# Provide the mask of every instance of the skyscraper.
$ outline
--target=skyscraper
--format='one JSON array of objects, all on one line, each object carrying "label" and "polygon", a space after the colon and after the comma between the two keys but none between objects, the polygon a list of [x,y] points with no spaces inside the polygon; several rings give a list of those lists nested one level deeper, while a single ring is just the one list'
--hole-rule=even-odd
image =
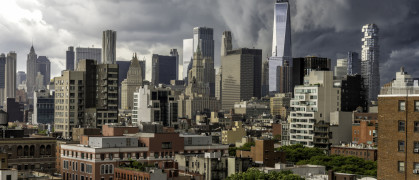
[{"label": "skyscraper", "polygon": [[195,27],[193,30],[193,52],[196,54],[199,48],[201,54],[204,59],[205,72],[204,73],[204,80],[205,82],[208,86],[210,91],[209,92],[211,97],[215,97],[215,80],[214,59],[214,47],[213,32],[213,28],[203,27]]},{"label": "skyscraper", "polygon": [[362,27],[362,32],[364,33],[364,37],[362,38],[361,69],[361,74],[364,80],[364,85],[366,89],[366,97],[370,103],[370,101],[376,101],[379,93],[380,87],[379,61],[379,46],[378,42],[379,38],[378,34],[379,32],[377,25],[373,24],[367,24]]},{"label": "skyscraper", "polygon": [[351,52],[348,52],[347,61],[348,61],[347,74],[350,75],[361,74],[361,64],[360,60],[358,56],[358,53],[349,51]]},{"label": "skyscraper", "polygon": [[40,72],[43,76],[43,85],[46,87],[48,83],[49,85],[50,79],[50,63],[49,59],[45,56],[39,56],[37,60],[37,72]]},{"label": "skyscraper", "polygon": [[221,56],[225,56],[227,53],[227,51],[232,50],[232,35],[230,31],[224,31],[222,35],[221,44]]},{"label": "skyscraper", "polygon": [[94,48],[86,47],[88,48],[77,47],[76,50],[76,62],[75,67],[79,66],[78,65],[78,62],[83,59],[89,59],[96,60],[97,64],[100,64],[102,61],[102,49],[100,48]]},{"label": "skyscraper", "polygon": [[17,55],[14,51],[10,51],[7,55],[6,60],[5,86],[5,99],[10,98],[15,98],[16,92],[16,73]]},{"label": "skyscraper", "polygon": [[228,110],[234,108],[234,103],[244,100],[244,101],[249,100],[253,97],[261,98],[261,88],[262,72],[261,74],[262,66],[262,50],[258,49],[252,49],[242,48],[235,50],[227,51],[226,56],[222,56],[222,65],[223,69],[221,97],[222,107],[223,109]]},{"label": "skyscraper", "polygon": [[194,53],[193,63],[191,69],[188,73],[188,84],[184,92],[179,96],[178,105],[178,113],[179,117],[184,117],[192,119],[195,119],[197,114],[206,112],[217,111],[219,110],[219,101],[215,97],[211,97],[208,91],[208,87],[204,81],[205,77],[205,72],[206,72],[205,68],[210,68],[207,66],[205,66],[205,61],[202,57],[198,47],[197,53]]},{"label": "skyscraper", "polygon": [[75,56],[74,47],[72,46],[70,46],[66,52],[66,70],[74,70],[74,64]]},{"label": "skyscraper", "polygon": [[33,45],[32,45],[29,53],[27,56],[27,68],[26,66],[27,72],[26,70],[27,75],[27,79],[26,83],[27,89],[27,96],[28,98],[33,97],[35,82],[37,74],[37,60],[38,58],[36,53],[35,52]]},{"label": "skyscraper", "polygon": [[176,80],[180,79],[179,78],[179,68],[180,66],[179,55],[177,51],[177,49],[171,49],[170,51],[170,55],[174,57],[176,57]]},{"label": "skyscraper", "polygon": [[187,78],[188,72],[191,68],[192,67],[191,64],[193,57],[193,39],[184,39],[183,42],[183,75],[183,79]]},{"label": "skyscraper", "polygon": [[[290,68],[292,65],[291,35],[290,12],[289,4],[288,0],[277,0],[275,4],[274,14],[273,37],[272,51],[272,55],[269,59],[269,92],[278,92],[282,89],[288,92],[292,89],[290,87],[292,83],[288,81],[282,81],[278,80],[280,75],[278,72],[279,68],[278,67],[284,65],[284,61],[288,61]],[[286,76],[291,77],[291,73]],[[279,86],[289,86],[282,88]],[[279,84],[280,81],[284,84]]]},{"label": "skyscraper", "polygon": [[116,62],[116,31],[110,30],[105,30],[107,31],[103,31],[102,46],[103,53],[102,54],[103,63],[106,64],[115,64]]},{"label": "skyscraper", "polygon": [[170,80],[175,80],[177,79],[176,74],[176,57],[174,56],[165,56],[156,54],[152,54],[152,81],[154,85],[163,84],[170,84]]},{"label": "skyscraper", "polygon": [[137,57],[136,53],[135,53],[131,61],[127,75],[127,78],[122,82],[121,93],[121,109],[132,109],[133,105],[133,95],[136,90],[137,89],[143,85],[142,69]]}]

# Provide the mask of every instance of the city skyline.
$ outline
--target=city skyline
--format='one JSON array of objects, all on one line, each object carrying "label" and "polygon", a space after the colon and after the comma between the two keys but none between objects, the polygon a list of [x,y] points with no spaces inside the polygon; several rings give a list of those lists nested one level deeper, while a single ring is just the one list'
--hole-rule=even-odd
[{"label": "city skyline", "polygon": [[[220,54],[220,37],[224,30],[229,30],[234,34],[233,41],[235,47],[255,47],[263,50],[263,56],[270,56],[271,50],[273,11],[273,0],[253,1],[227,2],[219,1],[183,2],[179,1],[173,2],[94,2],[90,1],[52,2],[35,1],[33,2],[19,1],[3,3],[1,15],[5,28],[0,31],[0,36],[4,41],[0,47],[1,52],[17,51],[17,70],[25,70],[26,58],[32,41],[38,54],[47,56],[51,61],[51,66],[56,68],[51,69],[51,77],[59,75],[61,70],[65,69],[65,52],[68,46],[81,47],[101,47],[102,30],[111,29],[118,32],[117,49],[117,60],[130,60],[132,53],[136,51],[140,60],[145,57],[147,61],[151,62],[151,54],[166,54],[169,49],[176,48],[182,53],[182,40],[190,37],[193,27],[204,26],[214,28],[215,55]],[[414,41],[419,35],[413,31],[419,26],[415,19],[419,5],[408,0],[396,1],[379,1],[375,0],[366,2],[354,1],[330,2],[321,0],[316,2],[304,1],[291,1],[291,21],[293,56],[298,57],[309,55],[315,55],[331,58],[334,65],[338,58],[344,57],[348,50],[360,53],[362,33],[359,28],[368,23],[375,23],[380,27],[381,35],[380,71],[389,73],[381,73],[381,83],[385,83],[392,79],[391,74],[399,69],[394,65],[403,64],[407,70],[418,77],[419,72],[415,71],[414,60],[418,58],[419,43]],[[84,9],[93,9],[89,14],[89,18],[85,18],[83,13],[68,12],[68,7]],[[153,14],[164,10],[166,18],[160,15],[153,19]],[[220,56],[215,56],[215,66],[220,67]],[[150,79],[150,63],[147,63],[147,79]],[[10,35],[18,31],[22,36],[17,37]],[[109,9],[116,8],[116,13],[108,13]],[[368,10],[377,6],[380,6],[372,13]],[[127,16],[131,13],[140,13],[135,16]],[[357,15],[349,16],[350,12],[356,12]],[[234,23],[240,19],[243,23]],[[231,9],[237,5],[237,9]]]}]

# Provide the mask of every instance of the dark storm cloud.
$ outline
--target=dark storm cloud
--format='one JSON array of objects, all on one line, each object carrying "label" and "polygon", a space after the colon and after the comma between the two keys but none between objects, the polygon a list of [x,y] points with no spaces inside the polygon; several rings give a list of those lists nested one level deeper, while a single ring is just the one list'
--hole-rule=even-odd
[{"label": "dark storm cloud", "polygon": [[[137,52],[141,58],[145,56],[149,61],[151,53],[168,54],[170,48],[178,48],[182,54],[182,40],[186,38],[192,38],[192,28],[196,26],[214,27],[216,65],[219,65],[220,43],[222,31],[231,29],[235,47],[254,47],[263,49],[264,56],[270,56],[272,40],[273,8],[274,0],[121,0],[117,1],[69,0],[41,0],[35,1],[19,0],[12,6],[18,10],[0,12],[0,37],[2,41],[0,48],[2,52],[16,50],[18,54],[19,69],[25,69],[26,58],[32,38],[38,55],[46,55],[50,57],[54,66],[53,76],[59,75],[61,70],[64,66],[65,52],[68,46],[101,46],[101,32],[106,29],[112,29],[118,31],[117,45],[117,60],[129,60],[133,52]],[[418,67],[419,35],[418,31],[419,27],[418,3],[412,0],[291,0],[293,55],[298,56],[315,55],[328,57],[334,60],[345,55],[347,51],[355,51],[360,52],[362,35],[361,30],[362,25],[369,23],[376,23],[380,29],[380,56],[382,84],[388,82],[401,65],[405,65],[408,72],[419,77]],[[14,19],[7,18],[4,13],[10,14],[17,13]]]}]

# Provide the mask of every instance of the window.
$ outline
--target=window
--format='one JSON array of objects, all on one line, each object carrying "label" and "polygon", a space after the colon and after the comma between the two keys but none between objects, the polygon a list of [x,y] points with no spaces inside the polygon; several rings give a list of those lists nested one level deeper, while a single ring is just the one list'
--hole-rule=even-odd
[{"label": "window", "polygon": [[413,152],[415,153],[419,153],[419,141],[414,141],[414,148]]},{"label": "window", "polygon": [[405,130],[405,121],[398,121],[398,131],[400,132],[404,132]]},{"label": "window", "polygon": [[419,170],[419,163],[418,162],[414,162],[414,164],[413,169],[418,170]]},{"label": "window", "polygon": [[414,111],[415,109],[415,111],[419,111],[419,101],[414,101],[415,107]]},{"label": "window", "polygon": [[405,142],[403,141],[398,141],[398,151],[400,152],[404,152],[405,150]]},{"label": "window", "polygon": [[7,175],[6,178],[8,180],[12,180],[12,176],[11,175]]},{"label": "window", "polygon": [[92,165],[88,164],[86,164],[86,173],[87,173],[91,174],[92,172]]},{"label": "window", "polygon": [[83,172],[84,172],[84,168],[85,170],[84,166],[85,168],[84,163],[81,163],[81,166],[80,171]]},{"label": "window", "polygon": [[405,101],[404,100],[400,100],[399,103],[399,111],[405,111],[406,110],[405,107]]},{"label": "window", "polygon": [[170,142],[163,142],[162,145],[162,149],[171,149],[172,147],[172,143]]},{"label": "window", "polygon": [[419,121],[415,121],[414,124],[414,132],[418,133],[419,131]]},{"label": "window", "polygon": [[405,162],[399,161],[398,164],[398,171],[400,172],[404,172],[405,170]]}]

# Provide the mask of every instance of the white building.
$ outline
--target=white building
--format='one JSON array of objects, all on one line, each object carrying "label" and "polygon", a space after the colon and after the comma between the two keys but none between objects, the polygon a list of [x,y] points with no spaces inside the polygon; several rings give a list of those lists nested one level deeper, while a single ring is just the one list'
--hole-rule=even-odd
[{"label": "white building", "polygon": [[294,97],[291,101],[292,110],[290,114],[291,119],[290,126],[290,144],[302,144],[309,147],[314,147],[314,127],[316,123],[321,121],[330,122],[330,112],[339,111],[340,109],[340,88],[333,85],[333,71],[312,71],[309,75],[304,78],[304,85],[296,86],[294,90]]},{"label": "white building", "polygon": [[347,76],[348,68],[348,60],[346,59],[337,59],[337,63],[334,70],[334,76],[336,76],[338,78],[343,78],[346,74]]},{"label": "white building", "polygon": [[154,122],[159,123],[165,126],[173,126],[173,122],[177,121],[177,101],[176,101],[172,91],[168,88],[162,87],[155,87],[147,85],[144,85],[137,90],[134,94],[133,106],[132,115],[132,125],[138,125],[141,123],[152,123]]}]

